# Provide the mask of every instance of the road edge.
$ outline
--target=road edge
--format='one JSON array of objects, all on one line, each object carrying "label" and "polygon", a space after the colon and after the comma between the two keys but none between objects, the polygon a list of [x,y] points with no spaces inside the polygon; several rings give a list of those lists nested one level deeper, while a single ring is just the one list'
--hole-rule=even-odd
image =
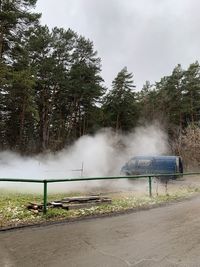
[{"label": "road edge", "polygon": [[0,233],[11,231],[22,230],[28,228],[36,228],[45,227],[53,225],[58,225],[62,224],[75,223],[83,221],[98,219],[118,216],[125,215],[142,211],[146,211],[157,208],[171,205],[186,201],[191,200],[200,196],[200,194],[196,194],[194,195],[185,197],[172,200],[165,202],[155,204],[151,204],[140,207],[136,207],[123,210],[109,212],[101,214],[93,215],[86,215],[81,217],[73,218],[68,218],[53,220],[48,220],[48,221],[24,224],[20,224],[15,226],[11,226],[5,227],[0,228]]}]

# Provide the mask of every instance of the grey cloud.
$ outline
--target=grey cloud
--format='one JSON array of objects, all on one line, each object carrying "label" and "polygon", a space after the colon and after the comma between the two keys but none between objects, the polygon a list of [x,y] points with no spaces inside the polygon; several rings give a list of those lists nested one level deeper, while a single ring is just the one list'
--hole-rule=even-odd
[{"label": "grey cloud", "polygon": [[168,75],[179,62],[185,67],[194,61],[200,58],[199,48],[200,44],[199,28],[200,22],[199,12],[200,8],[200,2],[197,0],[98,0],[48,0],[48,7],[45,0],[38,0],[37,10],[43,13],[42,23],[45,23],[51,26],[69,27],[94,41],[94,46],[102,60],[103,76],[108,87],[116,74],[126,65],[129,71],[133,72],[138,90],[147,79],[152,82],[157,81],[164,75]]}]

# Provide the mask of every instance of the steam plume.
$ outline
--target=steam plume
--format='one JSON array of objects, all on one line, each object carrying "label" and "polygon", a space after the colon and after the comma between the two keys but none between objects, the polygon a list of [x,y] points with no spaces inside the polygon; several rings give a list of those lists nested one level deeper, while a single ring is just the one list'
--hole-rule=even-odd
[{"label": "steam plume", "polygon": [[[0,153],[0,177],[33,178],[55,178],[80,177],[81,175],[85,177],[108,176],[112,176],[119,175],[122,165],[130,158],[137,155],[162,155],[168,153],[169,149],[168,147],[167,136],[163,130],[158,125],[154,126],[149,126],[136,128],[136,130],[129,134],[125,135],[113,133],[110,129],[103,129],[93,136],[86,135],[77,140],[73,146],[67,148],[56,154],[40,155],[33,157],[23,157],[18,155],[18,154],[6,151]],[[70,185],[65,183],[65,188],[74,188],[78,190],[89,184],[84,182],[80,183],[76,182]],[[28,189],[35,187],[31,184],[26,184],[15,184],[14,188],[22,187]],[[94,182],[90,185],[101,185],[102,182]],[[1,182],[0,187],[8,187],[8,184],[2,184]],[[54,184],[54,188],[58,190],[59,186]]]}]

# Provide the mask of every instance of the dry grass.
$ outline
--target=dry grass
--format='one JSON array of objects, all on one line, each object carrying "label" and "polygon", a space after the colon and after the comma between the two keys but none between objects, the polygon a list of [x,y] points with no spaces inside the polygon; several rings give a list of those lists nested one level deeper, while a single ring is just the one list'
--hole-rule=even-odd
[{"label": "dry grass", "polygon": [[[26,207],[29,202],[42,202],[42,195],[32,194],[24,194],[14,193],[2,191],[0,195],[0,228],[11,226],[15,226],[23,224],[28,224],[39,223],[52,220],[57,220],[71,218],[77,218],[91,215],[95,215],[108,214],[127,210],[137,208],[141,208],[155,205],[179,199],[183,199],[196,193],[200,191],[199,187],[191,186],[175,190],[169,194],[162,194],[158,195],[154,194],[152,198],[146,195],[141,196],[129,191],[130,192],[120,192],[109,195],[112,199],[112,204],[104,204],[99,206],[95,206],[88,208],[67,211],[59,208],[49,209],[46,216],[43,215],[41,211],[36,213],[27,209]],[[49,201],[53,200],[60,199],[67,196],[71,196],[71,194],[52,194],[47,197]]]}]

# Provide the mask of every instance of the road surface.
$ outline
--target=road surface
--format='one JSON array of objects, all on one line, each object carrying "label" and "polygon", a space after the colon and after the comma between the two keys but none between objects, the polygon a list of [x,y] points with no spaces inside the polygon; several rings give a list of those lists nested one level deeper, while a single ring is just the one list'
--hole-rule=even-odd
[{"label": "road surface", "polygon": [[65,267],[121,267],[125,266],[150,267],[168,267],[179,266],[200,267],[200,196],[192,199],[177,203],[174,203],[166,206],[119,216],[88,220],[83,221],[46,226],[29,228],[5,232],[0,232],[0,267],[7,267]]}]

